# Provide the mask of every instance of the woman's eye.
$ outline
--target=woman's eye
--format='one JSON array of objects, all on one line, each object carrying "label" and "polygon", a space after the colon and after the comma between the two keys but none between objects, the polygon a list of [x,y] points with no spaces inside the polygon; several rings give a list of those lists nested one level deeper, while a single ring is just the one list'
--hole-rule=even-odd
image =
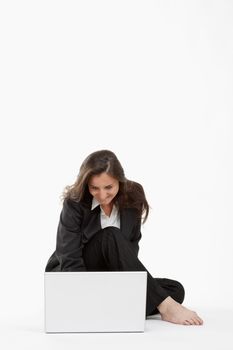
[{"label": "woman's eye", "polygon": [[[111,189],[113,187],[111,186],[107,186],[106,189]],[[92,190],[99,190],[95,187],[91,187]]]}]

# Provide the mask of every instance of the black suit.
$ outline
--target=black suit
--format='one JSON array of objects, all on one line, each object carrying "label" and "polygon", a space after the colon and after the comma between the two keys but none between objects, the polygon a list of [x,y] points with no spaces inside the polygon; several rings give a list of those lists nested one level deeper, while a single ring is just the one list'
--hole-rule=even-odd
[{"label": "black suit", "polygon": [[46,272],[57,271],[97,271],[102,269],[106,270],[147,271],[147,292],[146,315],[150,315],[158,312],[156,307],[169,295],[173,297],[178,302],[182,303],[184,298],[184,287],[178,282],[173,280],[162,278],[154,278],[147,270],[138,258],[138,253],[139,247],[138,243],[141,238],[141,219],[138,219],[136,210],[132,208],[127,208],[120,210],[120,229],[112,226],[102,229],[100,221],[100,205],[91,211],[92,195],[86,194],[85,198],[82,202],[78,202],[68,199],[64,200],[57,231],[57,237],[56,250],[49,259],[45,269]]},{"label": "black suit", "polygon": [[[84,201],[78,203],[68,199],[64,200],[57,231],[57,238],[56,249],[50,258],[45,269],[46,272],[55,271],[85,271],[86,269],[82,254],[83,248],[98,231],[101,230],[100,215],[100,206],[97,206],[95,209],[91,210],[92,196],[86,196]],[[137,256],[138,254],[139,247],[138,243],[141,238],[141,220],[136,219],[136,210],[132,208],[126,208],[120,211],[121,232],[126,239],[130,242]]]}]

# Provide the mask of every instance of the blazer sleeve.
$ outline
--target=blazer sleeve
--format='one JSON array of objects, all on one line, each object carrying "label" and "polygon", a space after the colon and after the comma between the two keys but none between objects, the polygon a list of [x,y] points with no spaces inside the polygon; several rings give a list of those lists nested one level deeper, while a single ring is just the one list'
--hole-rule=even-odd
[{"label": "blazer sleeve", "polygon": [[82,219],[82,211],[80,206],[75,206],[75,209],[72,205],[72,201],[69,199],[65,199],[63,203],[63,208],[61,212],[57,232],[56,251],[55,253],[60,265],[60,271],[86,271],[86,269],[82,255],[83,244],[82,243],[81,225]]},{"label": "blazer sleeve", "polygon": [[137,256],[138,256],[139,248],[139,242],[142,236],[141,233],[141,218],[139,218],[139,220],[138,218],[135,226],[133,230],[133,233],[131,241],[133,246],[133,248]]}]

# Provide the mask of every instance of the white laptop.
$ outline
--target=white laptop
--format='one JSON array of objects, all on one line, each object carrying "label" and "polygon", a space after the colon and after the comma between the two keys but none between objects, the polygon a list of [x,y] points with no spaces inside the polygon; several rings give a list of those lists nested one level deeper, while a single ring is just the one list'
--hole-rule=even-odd
[{"label": "white laptop", "polygon": [[146,303],[147,271],[84,271],[80,272],[44,272],[45,310],[45,333],[70,332],[144,332],[144,328],[146,316]]}]

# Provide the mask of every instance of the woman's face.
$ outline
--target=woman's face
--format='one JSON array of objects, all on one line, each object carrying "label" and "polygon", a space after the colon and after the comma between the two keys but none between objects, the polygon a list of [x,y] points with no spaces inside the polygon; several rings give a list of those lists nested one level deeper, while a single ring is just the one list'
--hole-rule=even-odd
[{"label": "woman's face", "polygon": [[90,181],[89,179],[88,185],[89,191],[94,198],[102,205],[105,206],[109,204],[116,195],[118,193],[119,187],[119,181],[111,176],[104,172],[103,173],[96,175],[91,176]]}]

